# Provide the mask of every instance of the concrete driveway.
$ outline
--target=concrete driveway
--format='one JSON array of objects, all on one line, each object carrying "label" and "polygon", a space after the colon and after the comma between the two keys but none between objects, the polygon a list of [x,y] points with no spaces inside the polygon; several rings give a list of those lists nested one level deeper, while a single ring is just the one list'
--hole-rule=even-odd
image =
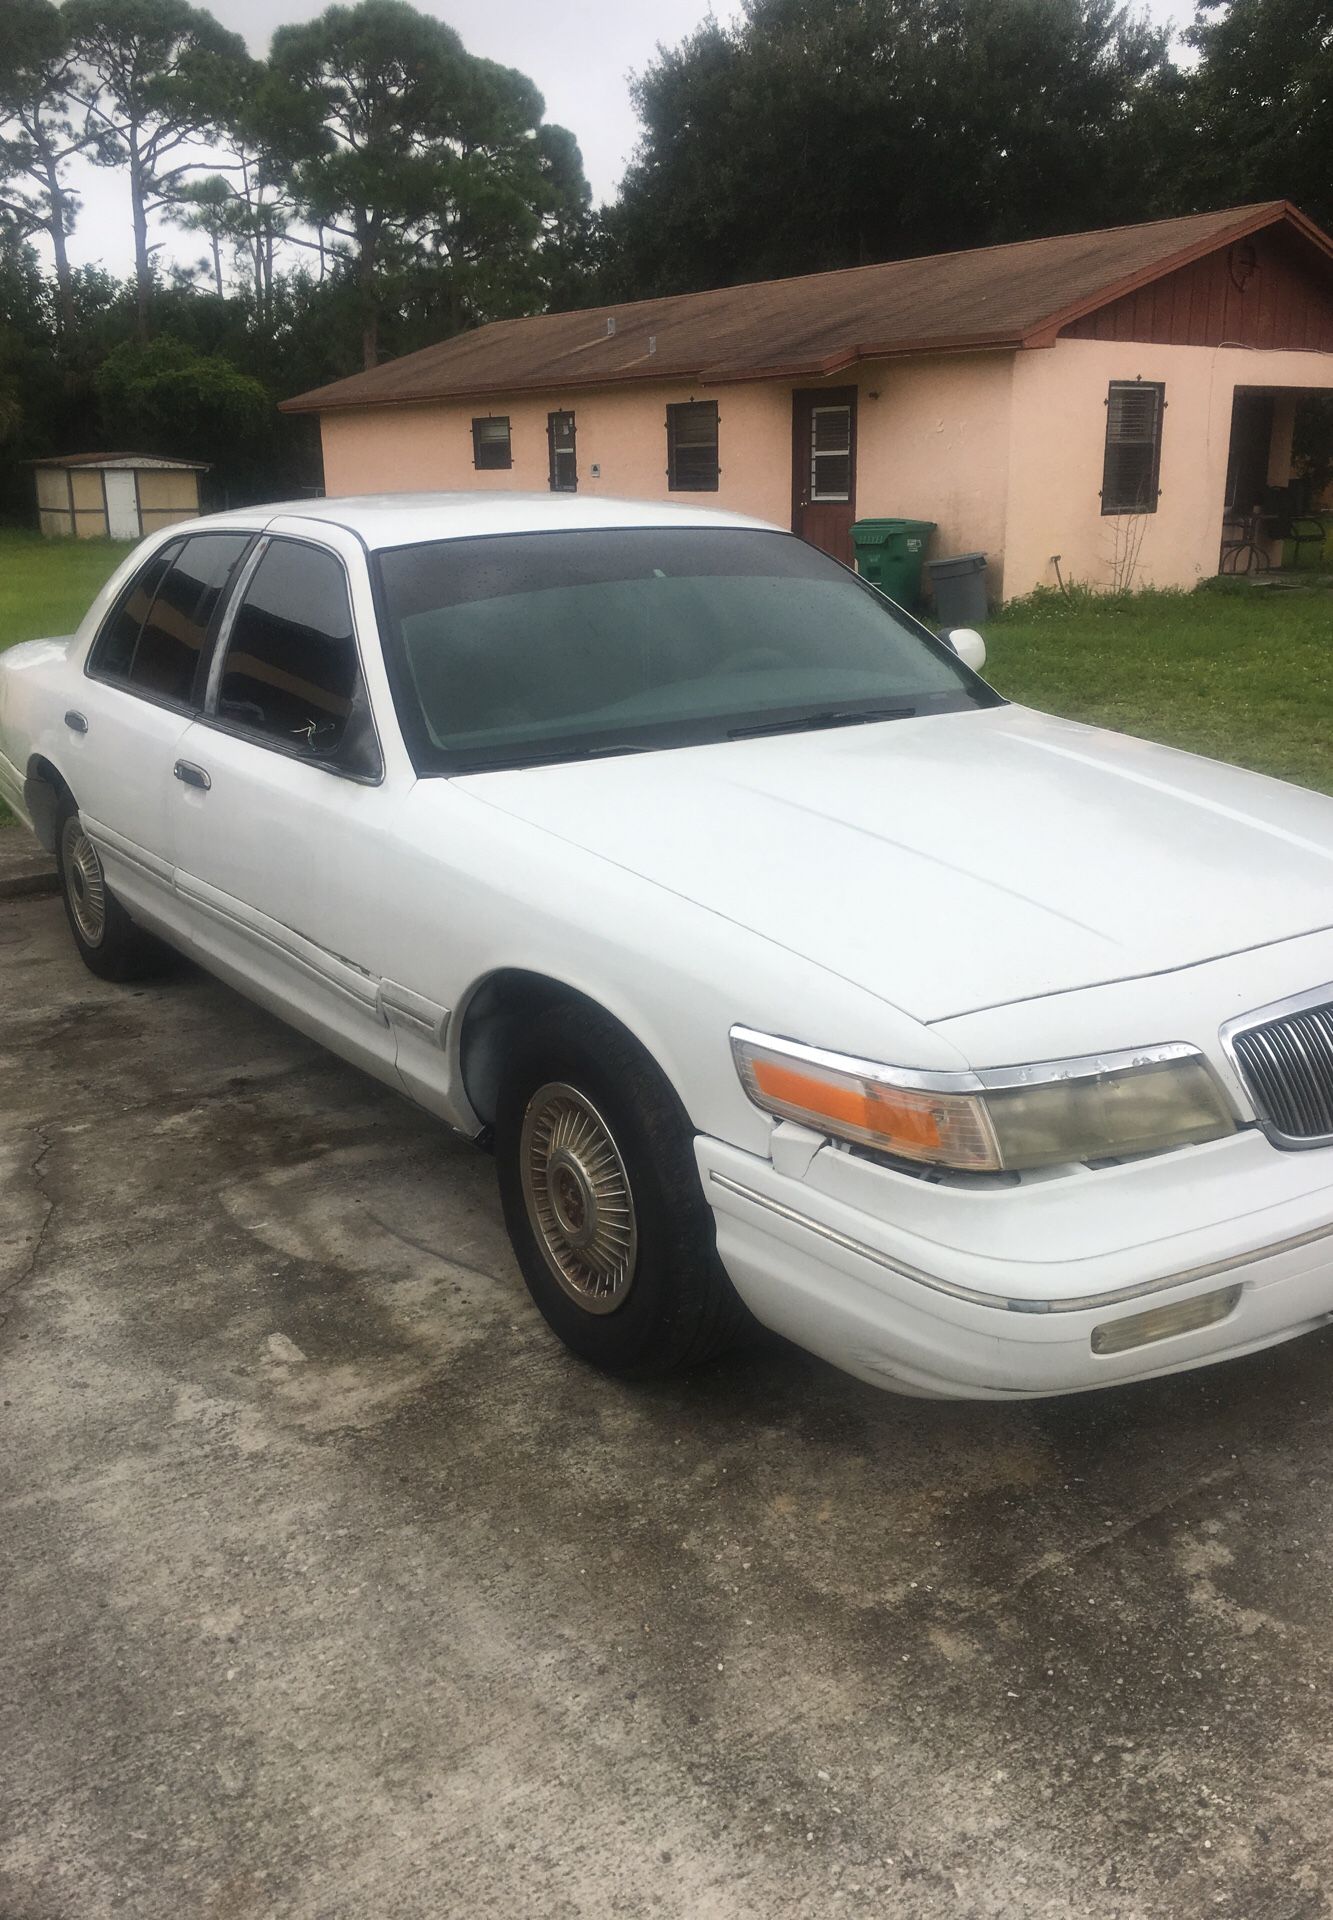
[{"label": "concrete driveway", "polygon": [[1020,1406],[935,1406],[883,1396],[779,1345],[673,1385],[628,1389],[587,1372],[555,1346],[531,1309],[506,1249],[487,1159],[197,972],[145,991],[102,986],[77,964],[54,899],[0,905],[0,1914],[7,1920],[485,1917],[843,1915],[1312,1920],[1331,1911],[1333,1338],[1318,1335],[1246,1363],[1099,1398]]}]

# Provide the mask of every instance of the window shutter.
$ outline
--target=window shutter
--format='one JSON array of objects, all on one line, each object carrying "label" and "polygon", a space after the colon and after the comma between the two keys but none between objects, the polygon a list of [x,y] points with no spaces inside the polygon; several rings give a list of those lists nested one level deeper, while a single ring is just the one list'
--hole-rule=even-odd
[{"label": "window shutter", "polygon": [[1157,507],[1164,395],[1163,383],[1112,381],[1108,393],[1101,509],[1103,514],[1153,513]]},{"label": "window shutter", "polygon": [[718,408],[715,402],[692,402],[667,406],[668,465],[668,490],[717,491],[719,476],[718,445]]},{"label": "window shutter", "polygon": [[577,467],[575,433],[575,416],[573,412],[560,411],[548,414],[549,486],[552,491],[577,491]]},{"label": "window shutter", "polygon": [[486,416],[473,419],[474,466],[479,470],[509,469],[512,465],[510,423],[509,416]]}]

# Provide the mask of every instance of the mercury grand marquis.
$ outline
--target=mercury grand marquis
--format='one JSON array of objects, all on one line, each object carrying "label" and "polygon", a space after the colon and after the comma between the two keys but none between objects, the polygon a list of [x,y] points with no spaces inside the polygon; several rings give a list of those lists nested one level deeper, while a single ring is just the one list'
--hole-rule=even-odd
[{"label": "mercury grand marquis", "polygon": [[149,537],[115,573],[73,636],[17,646],[0,661],[0,793],[56,855],[72,939],[92,972],[116,982],[141,977],[173,947],[496,1152],[504,1216],[526,1284],[553,1331],[586,1360],[630,1376],[697,1363],[758,1321],[863,1379],[915,1394],[996,1398],[1082,1390],[1243,1355],[1333,1318],[1333,800],[1247,772],[1013,706],[984,682],[979,636],[937,637],[853,574],[788,533],[737,516],[672,505],[494,494],[328,500],[207,517]]}]

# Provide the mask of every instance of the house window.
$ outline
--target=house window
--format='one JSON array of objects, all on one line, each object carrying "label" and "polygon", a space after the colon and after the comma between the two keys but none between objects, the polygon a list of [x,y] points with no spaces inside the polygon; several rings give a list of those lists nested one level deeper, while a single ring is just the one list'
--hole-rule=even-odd
[{"label": "house window", "polygon": [[548,416],[549,476],[550,491],[577,491],[577,467],[575,441],[575,414],[571,412],[552,412]]},{"label": "house window", "polygon": [[667,406],[668,477],[669,491],[717,491],[719,475],[718,452],[718,408],[715,402],[692,402]]},{"label": "house window", "polygon": [[1164,397],[1164,384],[1138,381],[1112,381],[1109,386],[1101,506],[1102,515],[1152,513],[1157,509]]},{"label": "house window", "polygon": [[509,416],[489,416],[473,419],[474,466],[479,470],[509,469],[512,465],[510,423]]},{"label": "house window", "polygon": [[811,452],[810,499],[814,502],[847,502],[851,499],[852,457],[851,451],[852,409],[849,404],[817,405],[811,409]]}]

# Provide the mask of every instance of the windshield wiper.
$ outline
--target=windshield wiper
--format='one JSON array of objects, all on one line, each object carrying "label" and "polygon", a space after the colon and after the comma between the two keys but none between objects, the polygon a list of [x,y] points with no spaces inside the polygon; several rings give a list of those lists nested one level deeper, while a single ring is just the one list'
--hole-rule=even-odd
[{"label": "windshield wiper", "polygon": [[496,770],[515,770],[536,766],[642,753],[651,750],[645,745],[630,743],[612,743],[531,753],[519,751],[489,759],[471,762],[456,769],[457,776]]},{"label": "windshield wiper", "polygon": [[914,706],[897,705],[892,707],[868,709],[834,709],[802,714],[732,729],[727,734],[731,740],[774,734],[854,725],[915,716],[917,710]]}]

